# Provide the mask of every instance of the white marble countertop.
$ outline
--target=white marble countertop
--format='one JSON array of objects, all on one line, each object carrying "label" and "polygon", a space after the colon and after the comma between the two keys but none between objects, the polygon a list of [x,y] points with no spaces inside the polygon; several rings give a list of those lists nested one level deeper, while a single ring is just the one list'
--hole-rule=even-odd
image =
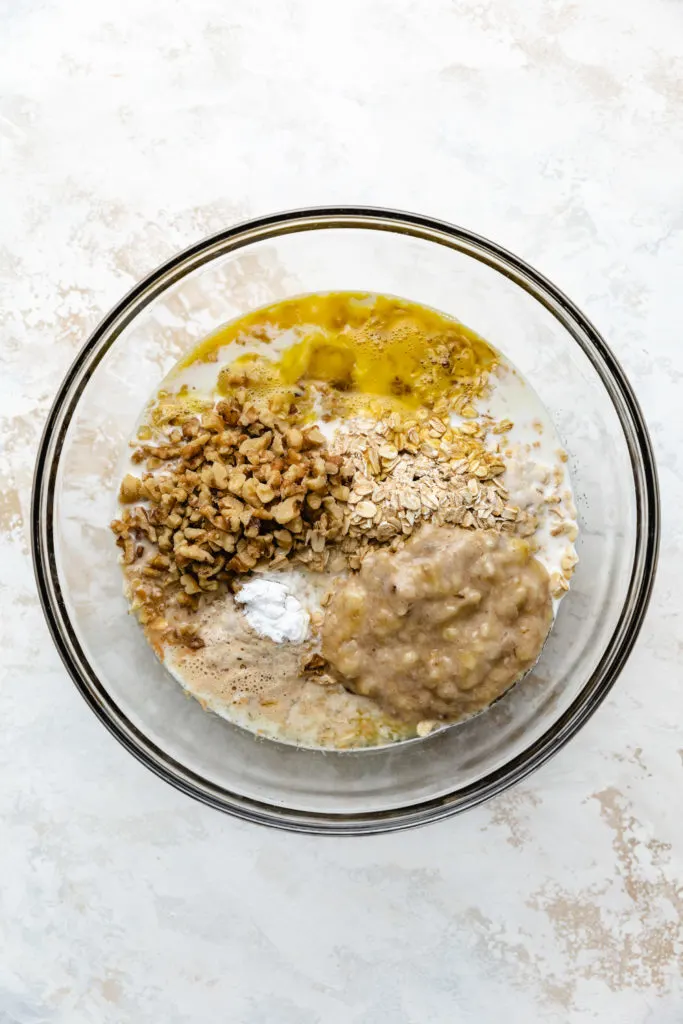
[{"label": "white marble countertop", "polygon": [[[0,614],[2,742],[0,746],[0,1023],[5,1024],[348,1024],[534,1024],[678,1024],[683,1018],[683,840],[682,533],[683,229],[683,6],[675,0],[524,0],[345,1],[194,0],[190,3],[15,0],[0,6]],[[38,433],[61,375],[100,316],[136,279],[178,248],[243,216],[334,201],[403,207],[462,223],[514,250],[557,282],[602,330],[635,385],[654,437],[663,491],[663,555],[653,602],[639,642],[615,690],[578,737],[541,771],[506,795],[457,819],[408,833],[344,841],[289,835],[239,823],[188,799],[153,777],[107,735],[68,680],[49,639],[36,598],[28,548],[29,488]]]}]

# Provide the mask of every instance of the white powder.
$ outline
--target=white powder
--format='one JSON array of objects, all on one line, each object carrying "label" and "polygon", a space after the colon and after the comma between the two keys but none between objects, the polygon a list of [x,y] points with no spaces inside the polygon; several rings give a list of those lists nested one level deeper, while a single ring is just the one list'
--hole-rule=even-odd
[{"label": "white powder", "polygon": [[243,611],[249,625],[260,634],[280,643],[286,641],[297,643],[303,642],[308,634],[310,622],[309,614],[297,597],[293,595],[285,584],[271,579],[255,578],[245,583],[235,597],[235,601],[243,606]]}]

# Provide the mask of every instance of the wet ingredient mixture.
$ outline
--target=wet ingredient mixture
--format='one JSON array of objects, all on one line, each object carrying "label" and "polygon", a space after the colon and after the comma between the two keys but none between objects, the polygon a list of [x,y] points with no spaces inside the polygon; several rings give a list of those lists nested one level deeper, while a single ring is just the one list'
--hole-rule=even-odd
[{"label": "wet ingredient mixture", "polygon": [[311,746],[344,748],[382,744],[428,731],[486,707],[534,663],[575,565],[576,516],[562,453],[548,414],[533,391],[501,354],[456,321],[406,300],[358,293],[332,293],[292,299],[245,316],[210,336],[170,373],[143,413],[121,485],[119,513],[111,525],[121,552],[127,596],[153,647],[182,685],[208,708],[264,736]]}]

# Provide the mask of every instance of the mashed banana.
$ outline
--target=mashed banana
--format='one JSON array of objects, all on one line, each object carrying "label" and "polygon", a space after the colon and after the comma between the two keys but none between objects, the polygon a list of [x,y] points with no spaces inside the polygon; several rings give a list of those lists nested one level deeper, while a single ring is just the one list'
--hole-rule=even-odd
[{"label": "mashed banana", "polygon": [[345,582],[333,595],[323,625],[323,654],[348,689],[372,699],[391,714],[410,722],[432,719],[454,721],[488,706],[536,662],[553,620],[548,572],[531,554],[528,543],[506,534],[426,525],[398,553],[378,551],[366,559],[359,573]]}]

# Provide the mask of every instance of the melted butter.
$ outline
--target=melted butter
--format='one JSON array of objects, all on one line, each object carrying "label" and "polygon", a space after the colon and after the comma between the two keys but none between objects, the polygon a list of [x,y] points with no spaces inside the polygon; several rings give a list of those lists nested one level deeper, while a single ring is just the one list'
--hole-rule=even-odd
[{"label": "melted butter", "polygon": [[366,407],[370,399],[382,399],[385,404],[406,409],[431,406],[443,395],[482,385],[497,361],[497,354],[483,339],[461,324],[429,308],[394,297],[366,293],[336,292],[309,294],[259,309],[221,328],[195,348],[181,364],[181,369],[195,363],[215,361],[225,346],[275,342],[287,332],[288,347],[274,360],[262,354],[244,353],[219,372],[218,390],[225,395],[242,386],[260,392],[296,393],[296,388],[307,383],[322,384],[339,393],[341,405]]}]

